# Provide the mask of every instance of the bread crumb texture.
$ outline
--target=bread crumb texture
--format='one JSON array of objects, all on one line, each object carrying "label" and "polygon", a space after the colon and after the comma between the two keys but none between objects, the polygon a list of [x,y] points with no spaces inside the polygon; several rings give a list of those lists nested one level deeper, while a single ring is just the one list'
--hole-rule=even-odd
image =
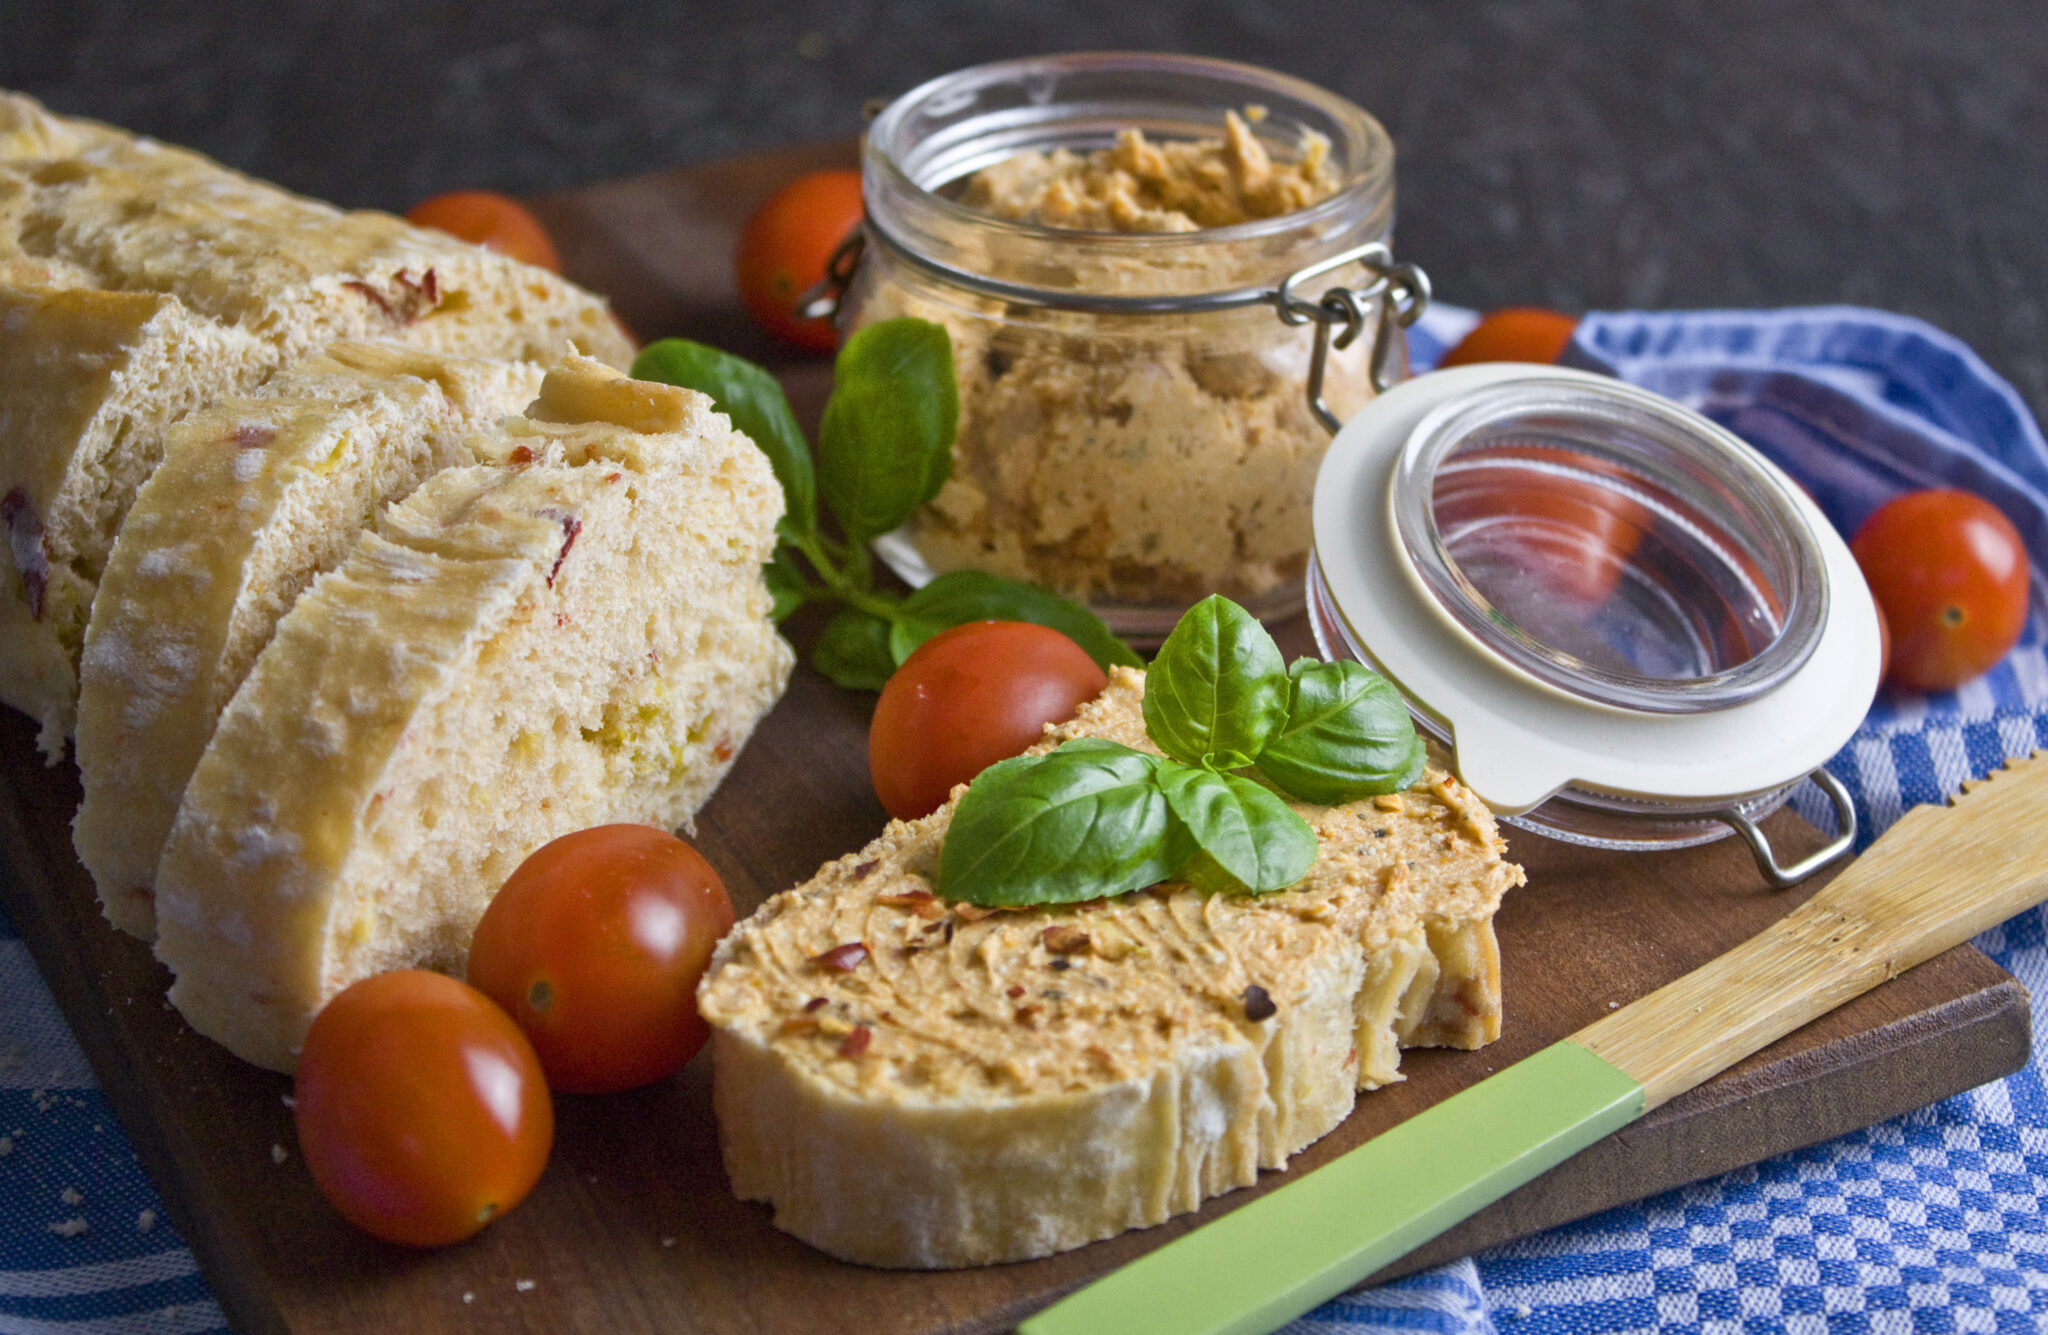
[{"label": "bread crumb texture", "polygon": [[[889,828],[872,844],[768,902],[722,941],[698,998],[714,1030],[715,1098],[728,1176],[740,1197],[772,1203],[777,1226],[841,1258],[890,1267],[954,1267],[1043,1256],[1194,1209],[1203,1199],[1246,1184],[1333,1128],[1351,1109],[1356,1092],[1396,1080],[1403,1046],[1481,1047],[1500,1031],[1499,963],[1491,920],[1505,891],[1523,881],[1483,803],[1448,776],[1432,769],[1393,812],[1367,801],[1335,807],[1291,804],[1318,832],[1319,859],[1297,887],[1267,896],[1203,895],[1180,883],[1078,905],[992,912],[936,899],[931,880],[953,807]],[[1045,741],[1099,735],[1144,749],[1141,672],[1117,668],[1106,691]]]},{"label": "bread crumb texture", "polygon": [[[158,954],[177,975],[170,996],[194,1027],[258,1064],[289,1071],[304,1030],[325,999],[362,976],[405,966],[463,972],[470,932],[492,894],[527,852],[560,833],[609,820],[685,826],[785,685],[793,654],[772,627],[762,572],[782,498],[764,456],[700,395],[678,390],[674,429],[648,433],[610,421],[507,419],[468,440],[472,457],[496,461],[443,470],[384,513],[341,563],[296,601],[228,704],[187,785],[154,879]],[[617,374],[584,358],[550,374],[585,382],[574,393],[595,404]]]},{"label": "bread crumb texture", "polygon": [[42,749],[56,757],[73,725],[77,664],[96,584],[128,506],[163,454],[165,429],[197,408],[254,388],[282,368],[336,339],[388,338],[428,352],[552,362],[572,346],[623,367],[634,351],[602,300],[549,273],[382,213],[344,211],[227,170],[203,156],[95,123],[52,115],[31,99],[0,90],[0,519],[8,539],[0,553],[0,699],[40,720]]},{"label": "bread crumb texture", "polygon": [[230,397],[182,420],[167,432],[165,460],[137,495],[102,573],[85,637],[75,749],[84,793],[72,836],[111,922],[146,941],[153,935],[154,870],[186,785],[220,714],[291,606],[316,576],[339,565],[377,512],[441,469],[479,462],[470,436],[531,402],[543,380],[540,366],[426,354],[393,342],[340,342],[295,364],[252,393]]}]

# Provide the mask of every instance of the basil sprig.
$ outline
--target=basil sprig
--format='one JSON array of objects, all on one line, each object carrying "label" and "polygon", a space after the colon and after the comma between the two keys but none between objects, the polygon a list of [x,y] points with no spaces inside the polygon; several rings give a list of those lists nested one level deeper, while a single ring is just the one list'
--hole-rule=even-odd
[{"label": "basil sprig", "polygon": [[[778,382],[760,366],[700,343],[674,337],[651,344],[634,360],[631,375],[703,391],[766,454],[785,495],[785,515],[778,527],[779,544],[764,572],[777,622],[809,602],[840,604],[812,647],[811,664],[835,682],[854,689],[879,690],[902,660],[927,638],[951,626],[984,619],[1032,621],[1064,632],[1103,667],[1142,661],[1089,610],[1033,586],[975,571],[945,573],[906,597],[876,586],[867,542],[895,528],[938,492],[949,474],[959,408],[950,343],[943,326],[903,317],[865,326],[847,339],[834,366],[834,388],[821,420],[815,461]],[[821,505],[836,523],[836,531],[821,523]]]},{"label": "basil sprig", "polygon": [[1071,739],[1049,753],[1003,761],[976,777],[957,807],[940,855],[936,882],[941,896],[990,908],[1081,901],[1175,878],[1210,892],[1265,893],[1291,886],[1307,873],[1318,853],[1314,832],[1280,794],[1328,806],[1407,787],[1421,776],[1425,749],[1396,690],[1359,663],[1298,660],[1288,669],[1270,636],[1249,612],[1215,595],[1186,613],[1164,643],[1148,674],[1143,713],[1147,732],[1163,758],[1098,738]]}]

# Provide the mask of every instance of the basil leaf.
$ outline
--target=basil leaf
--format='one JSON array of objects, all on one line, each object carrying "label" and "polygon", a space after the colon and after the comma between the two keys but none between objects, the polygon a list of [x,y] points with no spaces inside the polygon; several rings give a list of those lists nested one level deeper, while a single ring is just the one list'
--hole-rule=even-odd
[{"label": "basil leaf", "polygon": [[1151,740],[1175,759],[1220,771],[1250,765],[1285,718],[1288,683],[1283,660],[1274,641],[1253,616],[1231,601],[1212,594],[1185,613],[1163,644],[1148,673],[1142,713]]},{"label": "basil leaf", "polygon": [[810,450],[780,385],[767,370],[747,360],[691,340],[670,337],[646,346],[633,361],[630,372],[634,378],[682,386],[707,394],[721,411],[766,454],[785,495],[785,522],[804,534],[816,529],[816,486]]},{"label": "basil leaf", "polygon": [[790,548],[778,546],[771,559],[763,568],[764,580],[772,598],[771,617],[778,624],[809,600],[812,590],[800,569],[794,562]]},{"label": "basil leaf", "polygon": [[1034,586],[972,569],[944,573],[904,599],[903,616],[891,629],[891,649],[899,663],[930,636],[951,627],[978,620],[1005,620],[1030,622],[1056,629],[1075,641],[1105,671],[1112,665],[1142,666],[1142,660],[1089,609]]},{"label": "basil leaf", "polygon": [[1382,677],[1355,661],[1321,662],[1303,658],[1290,668],[1286,721],[1257,757],[1257,768],[1287,793],[1310,802],[1333,805],[1409,787],[1421,776],[1426,752],[1399,692]]},{"label": "basil leaf", "polygon": [[1180,874],[1202,889],[1266,893],[1286,888],[1300,880],[1315,862],[1318,844],[1314,831],[1280,797],[1250,779],[1177,765],[1162,765],[1158,782],[1175,817],[1185,826],[1200,849]]},{"label": "basil leaf", "polygon": [[934,496],[949,474],[959,408],[949,338],[941,325],[904,317],[871,324],[853,333],[837,356],[833,394],[826,406],[819,430],[819,486],[848,540],[862,543],[898,527],[917,506]]},{"label": "basil leaf", "polygon": [[1155,780],[1162,763],[1158,758],[1102,739],[1076,739],[1048,753],[998,762],[977,776],[957,806],[941,852],[936,885],[944,898],[989,907],[1076,902],[1141,888],[1169,877],[1188,858],[1192,847]]},{"label": "basil leaf", "polygon": [[880,691],[897,666],[888,648],[889,623],[881,618],[847,606],[828,622],[812,647],[810,660],[813,667],[840,686],[855,690]]}]

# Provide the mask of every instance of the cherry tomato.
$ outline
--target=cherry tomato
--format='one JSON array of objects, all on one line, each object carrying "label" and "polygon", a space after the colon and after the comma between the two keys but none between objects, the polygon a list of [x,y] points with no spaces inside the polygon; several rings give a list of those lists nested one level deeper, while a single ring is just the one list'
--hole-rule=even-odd
[{"label": "cherry tomato", "polygon": [[540,1066],[529,1043],[506,1015],[479,992],[456,979],[425,971],[397,971],[360,980],[328,1001],[305,1037],[296,1074],[294,1115],[302,1154],[321,1193],[352,1223],[383,1239],[419,1248],[462,1241],[520,1202],[539,1179],[554,1135],[552,1109]]},{"label": "cherry tomato", "polygon": [[815,171],[795,179],[774,193],[745,223],[736,252],[736,276],[740,296],[756,320],[771,333],[804,348],[828,352],[838,347],[838,334],[829,321],[800,319],[793,309],[802,293],[822,279],[831,254],[862,218],[860,172],[848,169]]},{"label": "cherry tomato", "polygon": [[1856,533],[1850,545],[1891,634],[1889,680],[1917,692],[1947,690],[1991,668],[2013,647],[2024,627],[2028,610],[2029,558],[2017,530],[1997,508],[1974,494],[1950,489],[1934,489],[1903,494],[1877,509]]},{"label": "cherry tomato", "polygon": [[559,273],[561,264],[549,235],[532,213],[511,197],[488,190],[459,190],[430,197],[414,205],[404,216],[413,223],[439,230],[509,257]]},{"label": "cherry tomato", "polygon": [[871,777],[883,807],[900,820],[926,815],[944,803],[955,785],[967,782],[989,765],[1020,753],[1039,741],[1045,724],[1070,719],[1080,704],[1100,693],[1108,682],[1104,671],[1067,636],[1041,625],[987,620],[954,627],[925,641],[902,663],[884,686],[871,724],[869,746]]},{"label": "cherry tomato", "polygon": [[694,993],[718,939],[734,924],[734,911],[720,877],[693,848],[663,830],[621,823],[585,829],[557,838],[531,854],[510,876],[475,929],[468,969],[469,981],[507,1010],[532,1042],[552,1088],[560,1092],[604,1093],[633,1088],[671,1074],[697,1053],[709,1034],[697,1010]]},{"label": "cherry tomato", "polygon": [[1570,341],[1578,321],[1573,317],[1543,308],[1511,307],[1490,311],[1441,359],[1439,366],[1445,368],[1479,362],[1514,362],[1555,363]]}]

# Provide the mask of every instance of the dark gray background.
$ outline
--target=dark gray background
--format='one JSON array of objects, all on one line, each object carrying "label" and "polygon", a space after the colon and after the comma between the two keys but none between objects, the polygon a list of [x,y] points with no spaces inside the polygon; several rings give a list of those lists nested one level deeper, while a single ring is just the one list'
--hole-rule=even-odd
[{"label": "dark gray background", "polygon": [[2048,404],[2048,5],[2039,0],[1738,0],[1727,2],[1208,0],[936,4],[928,0],[598,0],[553,4],[442,0],[328,0],[322,3],[5,0],[0,6],[0,81],[51,103],[200,148],[234,165],[343,204],[400,208],[421,195],[471,183],[531,192],[859,129],[861,104],[961,65],[1017,54],[1093,47],[1186,50],[1259,62],[1317,81],[1357,100],[1387,123],[1399,146],[1400,252],[1429,268],[1443,297],[1475,306],[1528,301],[1570,309],[1861,302],[1918,314],[1967,339],[2042,412]]}]

